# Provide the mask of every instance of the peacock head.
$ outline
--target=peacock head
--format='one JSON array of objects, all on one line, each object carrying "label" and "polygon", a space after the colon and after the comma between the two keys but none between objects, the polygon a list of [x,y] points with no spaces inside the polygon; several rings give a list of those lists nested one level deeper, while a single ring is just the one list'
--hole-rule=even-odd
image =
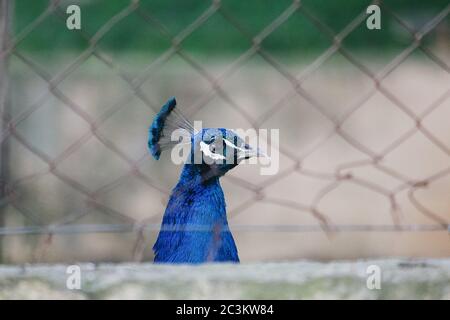
[{"label": "peacock head", "polygon": [[189,161],[198,167],[201,172],[206,172],[213,176],[221,176],[238,165],[242,160],[263,155],[257,148],[253,148],[248,144],[232,130],[223,128],[205,128],[193,136]]},{"label": "peacock head", "polygon": [[[177,144],[183,144],[183,141],[189,141],[190,150],[189,155],[186,159],[186,163],[200,172],[203,178],[208,179],[214,177],[219,177],[235,167],[244,160],[253,157],[265,156],[265,154],[247,144],[244,139],[238,136],[233,130],[222,128],[204,128],[197,131],[185,117],[176,108],[176,102],[175,98],[171,98],[161,109],[154,119],[149,131],[149,139],[148,144],[151,154],[158,160],[162,151],[172,147]],[[188,136],[187,139],[181,139],[182,133],[179,137],[180,139],[173,139],[173,131],[183,132]]]}]

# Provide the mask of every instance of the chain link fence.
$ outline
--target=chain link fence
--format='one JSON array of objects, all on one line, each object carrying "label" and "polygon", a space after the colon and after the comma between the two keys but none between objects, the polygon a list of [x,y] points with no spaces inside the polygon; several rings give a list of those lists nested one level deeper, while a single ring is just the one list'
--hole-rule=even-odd
[{"label": "chain link fence", "polygon": [[[1,148],[1,173],[2,177],[0,233],[4,262],[22,262],[85,259],[113,260],[150,259],[152,240],[158,232],[164,207],[177,176],[173,165],[156,162],[149,156],[145,143],[148,125],[173,88],[183,111],[189,118],[201,120],[207,113],[230,112],[237,126],[280,129],[281,168],[275,176],[260,177],[247,166],[223,178],[226,198],[230,197],[229,209],[230,227],[237,235],[238,247],[250,244],[246,252],[262,242],[239,236],[243,234],[257,234],[269,241],[278,234],[317,234],[331,247],[345,245],[336,238],[343,234],[357,233],[361,239],[369,239],[369,233],[420,233],[440,243],[437,255],[448,255],[450,246],[448,240],[449,219],[450,139],[447,116],[450,108],[449,19],[450,4],[445,6],[417,28],[390,7],[389,2],[375,2],[382,8],[382,19],[389,19],[411,37],[408,45],[382,61],[382,66],[375,67],[345,45],[345,40],[358,30],[365,29],[367,14],[364,9],[337,32],[300,1],[294,1],[254,35],[223,1],[214,1],[176,35],[138,1],[129,1],[92,34],[83,29],[66,31],[84,44],[80,52],[66,54],[61,61],[41,60],[20,47],[22,43],[45,22],[58,20],[65,28],[67,2],[51,1],[42,13],[17,32],[13,32],[14,1],[2,0],[1,4],[0,25],[1,52],[0,56]],[[305,63],[299,72],[280,56],[265,48],[265,40],[295,16],[300,16],[313,27],[317,35],[328,40],[330,45]],[[126,69],[133,57],[123,60],[99,45],[104,37],[113,36],[116,29],[125,19],[137,19],[170,44],[163,53],[146,61],[137,61],[136,73]],[[219,67],[184,48],[184,43],[213,17],[220,17],[224,28],[233,28],[249,46],[236,57],[222,59]],[[406,97],[423,96],[409,87],[399,95],[389,80],[417,52],[437,72],[428,74],[420,68],[402,73],[399,82],[413,78],[425,79],[424,92],[428,98],[419,108],[412,107]],[[258,59],[264,89],[272,93],[265,106],[249,107],[247,101],[264,99],[251,89],[258,81],[245,78],[251,71],[242,73],[252,59]],[[324,71],[324,67],[337,56],[351,73]],[[351,99],[343,102],[323,99],[338,88],[348,86],[346,93]],[[89,109],[99,95],[110,96],[105,107]],[[309,257],[302,248],[294,245],[287,257]],[[39,83],[26,91],[21,86],[29,75]],[[194,98],[187,97],[194,81],[203,83]],[[95,74],[96,81],[74,76],[81,70]],[[267,80],[265,70],[270,70],[272,77],[281,80],[279,86]],[[354,215],[335,218],[335,209],[341,212],[352,210]],[[166,91],[156,93],[155,81],[161,81]],[[144,109],[136,116],[131,109],[137,104]],[[336,161],[337,157],[354,152],[358,155]],[[79,255],[80,247],[91,250],[87,256]],[[104,84],[111,80],[121,82],[120,86]],[[396,117],[401,118],[401,126],[391,122]],[[233,87],[234,76],[243,78]],[[65,52],[64,48],[56,46],[51,50]],[[317,81],[322,84],[312,87],[309,81]],[[163,69],[175,60],[173,69]],[[280,238],[288,245],[290,238]],[[366,130],[373,135],[366,139]],[[184,67],[176,71],[181,62]]]}]

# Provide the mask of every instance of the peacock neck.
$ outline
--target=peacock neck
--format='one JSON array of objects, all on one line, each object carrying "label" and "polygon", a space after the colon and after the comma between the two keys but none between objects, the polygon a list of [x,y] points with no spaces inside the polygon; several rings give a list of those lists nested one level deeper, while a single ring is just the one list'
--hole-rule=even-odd
[{"label": "peacock neck", "polygon": [[235,244],[230,231],[224,231],[228,225],[224,195],[219,182],[219,177],[215,177],[205,180],[200,168],[186,164],[181,174],[178,184],[174,188],[163,218],[162,226],[170,228],[180,228],[177,232],[161,231],[154,246],[155,262],[183,262],[196,263],[208,261],[239,261]]},{"label": "peacock neck", "polygon": [[205,170],[200,166],[198,165],[189,164],[185,164],[182,171],[177,187],[181,187],[186,190],[199,189],[221,188],[218,176],[210,176],[206,179],[204,174]]},{"label": "peacock neck", "polygon": [[[172,193],[172,197],[180,201],[183,207],[188,210],[197,206],[201,206],[205,208],[205,212],[203,212],[202,217],[191,217],[184,215],[183,219],[194,220],[197,222],[202,222],[201,219],[206,223],[211,223],[212,220],[220,219],[226,222],[225,200],[222,188],[218,176],[212,176],[205,180],[202,170],[199,166],[190,164],[185,164],[178,183]],[[207,210],[207,208],[216,208],[216,210]]]}]

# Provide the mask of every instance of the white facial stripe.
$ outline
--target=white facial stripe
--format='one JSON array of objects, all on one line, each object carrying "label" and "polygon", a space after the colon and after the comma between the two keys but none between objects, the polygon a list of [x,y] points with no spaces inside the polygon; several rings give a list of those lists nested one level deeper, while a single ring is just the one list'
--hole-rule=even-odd
[{"label": "white facial stripe", "polygon": [[214,153],[210,150],[209,145],[202,141],[200,141],[200,149],[204,154],[206,156],[214,160],[216,160],[225,159],[225,157],[223,155]]},{"label": "white facial stripe", "polygon": [[224,139],[225,144],[226,144],[231,147],[240,151],[247,152],[247,150],[243,148],[241,148],[237,146],[231,142],[226,139]]},{"label": "white facial stripe", "polygon": [[225,143],[229,146],[240,151],[238,155],[238,159],[245,159],[246,157],[257,156],[257,154],[256,150],[252,149],[248,149],[242,148],[237,146],[231,142],[225,139]]}]

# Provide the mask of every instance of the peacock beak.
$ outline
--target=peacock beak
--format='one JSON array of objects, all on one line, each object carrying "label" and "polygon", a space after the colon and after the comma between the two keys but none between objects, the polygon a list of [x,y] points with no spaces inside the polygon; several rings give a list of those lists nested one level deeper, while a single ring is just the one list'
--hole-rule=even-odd
[{"label": "peacock beak", "polygon": [[247,144],[246,144],[242,147],[240,147],[236,145],[225,139],[224,141],[227,146],[236,150],[237,155],[237,159],[238,161],[251,158],[254,157],[264,157],[268,158],[267,154],[258,148],[254,148]]},{"label": "peacock beak", "polygon": [[268,154],[258,148],[257,151],[257,155],[255,156],[269,159],[270,157],[267,155]]},{"label": "peacock beak", "polygon": [[261,157],[268,158],[268,155],[264,152],[258,148],[253,148],[247,144],[246,144],[244,148],[242,148],[238,154],[238,160],[248,159],[254,157]]}]

